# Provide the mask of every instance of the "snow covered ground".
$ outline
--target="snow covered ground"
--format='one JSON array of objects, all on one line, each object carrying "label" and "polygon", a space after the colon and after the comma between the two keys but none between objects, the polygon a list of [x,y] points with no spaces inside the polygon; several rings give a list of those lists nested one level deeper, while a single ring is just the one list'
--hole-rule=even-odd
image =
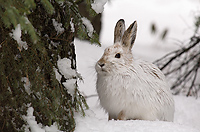
[{"label": "snow covered ground", "polygon": [[[187,40],[192,35],[192,31],[194,14],[199,4],[197,0],[162,0],[162,2],[158,0],[151,0],[147,1],[143,0],[139,1],[135,0],[112,0],[111,3],[106,4],[104,11],[103,22],[103,29],[101,33],[101,39],[102,47],[98,47],[94,45],[91,45],[86,41],[75,40],[78,67],[78,71],[83,77],[84,83],[80,82],[80,91],[87,97],[87,102],[90,108],[89,110],[86,110],[86,116],[82,117],[79,113],[75,117],[77,126],[75,130],[77,132],[148,132],[200,132],[200,99],[196,99],[192,97],[174,96],[175,104],[175,113],[174,122],[148,121],[128,120],[130,121],[108,121],[108,116],[100,106],[99,103],[95,87],[96,75],[94,67],[95,63],[102,55],[105,48],[113,43],[113,35],[115,23],[121,18],[125,19],[126,25],[127,27],[136,19],[138,23],[138,32],[135,44],[133,48],[133,52],[134,56],[151,62],[161,57],[168,52],[173,50],[179,46],[178,40]],[[165,28],[169,28],[169,33],[167,39],[164,43],[160,41],[154,36],[150,35],[150,25],[153,21],[158,25],[158,29],[162,30]],[[89,96],[94,95],[96,96]]]}]

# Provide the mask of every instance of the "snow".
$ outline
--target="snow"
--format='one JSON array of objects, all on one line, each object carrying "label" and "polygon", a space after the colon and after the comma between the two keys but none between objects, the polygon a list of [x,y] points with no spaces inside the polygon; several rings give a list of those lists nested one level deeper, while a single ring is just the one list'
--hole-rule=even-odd
[{"label": "snow", "polygon": [[66,87],[68,91],[72,96],[72,98],[75,92],[76,85],[75,85],[77,80],[75,79],[69,79],[71,80],[66,80],[66,81],[62,83],[65,87],[65,89]]},{"label": "snow", "polygon": [[89,37],[93,37],[92,36],[94,30],[93,26],[89,20],[87,18],[83,17],[82,20],[83,23],[86,27],[88,34]]},{"label": "snow", "polygon": [[77,70],[72,69],[71,66],[71,60],[67,58],[62,58],[64,59],[59,59],[57,62],[58,69],[54,68],[55,76],[56,74],[56,78],[60,83],[61,81],[62,76],[63,74],[66,80],[64,81],[66,82],[62,82],[62,83],[71,95],[73,96],[75,92],[76,84],[75,86],[77,79],[73,79],[75,78],[80,75],[75,71]]},{"label": "snow", "polygon": [[57,80],[60,82],[62,77],[62,75],[58,73],[58,69],[54,68],[55,75]]},{"label": "snow", "polygon": [[175,106],[176,106],[175,110],[175,114],[174,121],[175,122],[186,125],[187,126],[192,126],[190,127],[195,128],[199,130],[200,132],[200,98],[196,99],[192,97],[178,96],[174,96],[175,102]]},{"label": "snow", "polygon": [[20,52],[21,51],[23,47],[26,51],[28,48],[28,47],[27,43],[21,40],[21,27],[19,23],[15,28],[16,29],[11,31],[14,33],[10,33],[10,35],[13,39],[17,41],[19,48]]},{"label": "snow", "polygon": [[177,123],[168,122],[158,121],[146,121],[138,120],[120,121],[113,121],[115,120],[108,121],[105,119],[99,119],[91,112],[93,111],[88,110],[86,114],[88,115],[85,117],[81,117],[77,118],[76,123],[77,123],[76,130],[74,131],[79,132],[197,132],[199,131],[195,129],[184,125],[181,125]]},{"label": "snow", "polygon": [[55,29],[57,32],[57,34],[63,33],[64,32],[64,28],[62,27],[62,23],[58,23],[55,19],[52,19],[53,25]]},{"label": "snow", "polygon": [[30,88],[31,85],[29,79],[27,77],[23,77],[22,76],[21,81],[24,82],[24,86],[25,90],[28,94],[29,96],[32,92]]},{"label": "snow", "polygon": [[94,3],[91,4],[92,9],[95,10],[96,13],[98,14],[103,12],[104,8],[104,6],[108,0],[94,0]]},{"label": "snow", "polygon": [[59,130],[57,124],[55,123],[49,127],[50,126],[41,126],[43,125],[39,123],[39,125],[35,119],[35,115],[34,117],[33,114],[34,110],[33,107],[29,107],[27,111],[27,115],[25,116],[24,114],[23,118],[27,123],[26,127],[25,125],[22,127],[25,127],[25,132],[29,132],[29,127],[31,131],[32,132],[63,132]]},{"label": "snow", "polygon": [[[67,79],[73,79],[71,78],[76,77],[76,70],[72,69],[71,66],[71,60],[67,58],[62,58],[64,59],[60,59],[57,61],[57,65],[59,70],[62,75],[65,75],[63,76]],[[61,78],[59,77],[57,76],[57,78]]]},{"label": "snow", "polygon": [[[35,116],[33,116],[33,111],[35,110],[31,107],[29,107],[27,111],[27,116],[23,116],[23,119],[26,120],[31,129],[32,132],[44,132],[46,131],[41,128],[43,126],[41,124],[37,124],[37,122],[35,120]],[[28,130],[27,128],[26,130]]]},{"label": "snow", "polygon": [[73,19],[72,17],[70,21],[71,31],[74,32],[75,32],[75,27],[74,26]]}]

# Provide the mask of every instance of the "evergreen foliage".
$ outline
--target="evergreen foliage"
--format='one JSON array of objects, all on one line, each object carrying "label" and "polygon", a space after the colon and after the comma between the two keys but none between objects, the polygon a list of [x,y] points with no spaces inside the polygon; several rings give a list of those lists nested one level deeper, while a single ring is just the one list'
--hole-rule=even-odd
[{"label": "evergreen foliage", "polygon": [[[77,81],[80,78],[77,72],[73,77],[67,78],[60,72],[57,63],[59,59],[67,58],[71,60],[71,68],[76,70],[76,56],[73,42],[75,34],[79,34],[80,38],[86,38],[97,43],[98,38],[95,31],[91,37],[88,36],[86,26],[82,23],[81,18],[82,17],[78,11],[77,4],[75,0],[0,0],[0,79],[0,124],[2,124],[0,128],[1,131],[24,131],[25,125],[27,122],[23,119],[23,115],[27,115],[27,110],[30,106],[34,108],[34,115],[38,123],[42,123],[44,125],[52,125],[55,121],[60,126],[60,130],[67,131],[73,131],[75,127],[75,122],[73,117],[75,111],[81,111],[84,115],[84,109],[88,107],[84,98],[78,90]],[[75,92],[72,96],[63,84],[66,80],[70,80],[72,79],[76,79],[75,85]],[[18,29],[21,33],[21,40],[17,39],[13,34]],[[62,76],[61,80],[56,80],[55,69]],[[95,15],[91,8],[91,0],[87,0],[88,8]],[[74,27],[77,27],[75,31],[73,33]]]}]

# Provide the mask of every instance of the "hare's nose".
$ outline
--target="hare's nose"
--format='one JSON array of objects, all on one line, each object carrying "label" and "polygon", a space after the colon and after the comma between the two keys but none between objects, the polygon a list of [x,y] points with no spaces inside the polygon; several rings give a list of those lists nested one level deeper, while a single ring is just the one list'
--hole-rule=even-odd
[{"label": "hare's nose", "polygon": [[106,64],[103,63],[98,63],[99,66],[102,67]]}]

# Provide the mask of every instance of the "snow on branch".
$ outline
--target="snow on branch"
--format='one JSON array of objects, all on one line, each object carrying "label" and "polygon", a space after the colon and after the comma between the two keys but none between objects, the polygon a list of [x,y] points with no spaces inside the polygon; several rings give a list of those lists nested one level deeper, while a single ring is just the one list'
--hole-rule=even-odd
[{"label": "snow on branch", "polygon": [[58,23],[55,19],[52,19],[53,25],[55,29],[57,32],[57,34],[63,33],[65,29],[62,27],[62,23]]},{"label": "snow on branch", "polygon": [[88,34],[89,38],[90,36],[91,38],[94,31],[93,25],[91,23],[87,18],[83,17],[82,20],[83,23],[86,27]]},{"label": "snow on branch", "polygon": [[94,3],[91,4],[93,10],[98,14],[103,12],[104,8],[104,6],[108,0],[95,0]]},{"label": "snow on branch", "polygon": [[[76,70],[71,68],[71,60],[67,58],[62,58],[64,59],[60,59],[57,61],[58,69],[54,68],[54,71],[56,75],[56,79],[61,83],[63,84],[63,85],[68,91],[71,94],[72,98],[75,92],[76,86],[76,82],[79,75],[78,74]],[[61,82],[61,79],[63,75],[66,80],[64,81],[66,82]]]},{"label": "snow on branch", "polygon": [[21,28],[20,24],[18,24],[15,29],[16,30],[12,30],[13,33],[10,33],[10,35],[13,39],[17,41],[19,48],[20,52],[21,51],[23,47],[26,51],[28,48],[28,47],[27,43],[22,41],[21,38]]},{"label": "snow on branch", "polygon": [[22,117],[27,123],[26,127],[24,124],[25,130],[26,132],[30,131],[28,130],[30,127],[31,131],[32,132],[63,132],[59,130],[57,124],[55,123],[49,127],[50,126],[46,126],[44,127],[41,123],[37,123],[36,119],[35,121],[35,116],[33,115],[34,109],[33,107],[29,107],[27,111],[27,115],[25,116],[24,114]]}]

